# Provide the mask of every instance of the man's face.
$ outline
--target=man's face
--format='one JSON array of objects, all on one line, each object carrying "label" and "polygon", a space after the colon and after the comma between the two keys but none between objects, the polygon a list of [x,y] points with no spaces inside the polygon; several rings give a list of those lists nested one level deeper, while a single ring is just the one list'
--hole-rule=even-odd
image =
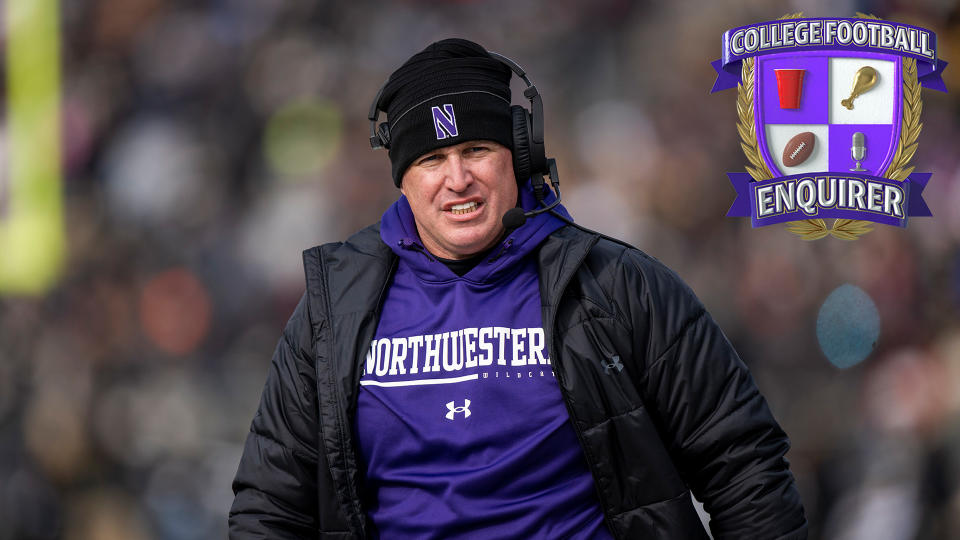
[{"label": "man's face", "polygon": [[510,149],[491,141],[470,141],[442,148],[420,155],[402,176],[401,191],[409,201],[424,248],[440,258],[461,259],[478,253],[492,246],[503,233],[502,217],[506,211],[515,206],[517,199],[517,187],[512,164],[512,155]]}]

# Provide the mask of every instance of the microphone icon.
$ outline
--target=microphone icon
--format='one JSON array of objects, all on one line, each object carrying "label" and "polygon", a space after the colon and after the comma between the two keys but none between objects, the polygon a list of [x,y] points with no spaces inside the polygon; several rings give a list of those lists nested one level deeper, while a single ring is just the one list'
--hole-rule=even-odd
[{"label": "microphone icon", "polygon": [[861,167],[861,163],[866,154],[865,139],[864,134],[860,132],[855,132],[852,137],[851,156],[856,163],[856,167],[849,170],[852,171],[866,171],[868,170]]}]

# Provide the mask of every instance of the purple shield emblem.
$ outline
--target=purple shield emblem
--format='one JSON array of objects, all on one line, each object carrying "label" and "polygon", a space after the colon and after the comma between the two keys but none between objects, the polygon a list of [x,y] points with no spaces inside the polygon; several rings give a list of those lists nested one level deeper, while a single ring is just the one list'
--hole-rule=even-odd
[{"label": "purple shield emblem", "polygon": [[[840,54],[822,51],[770,55],[758,58],[754,72],[756,88],[755,110],[756,132],[762,157],[773,176],[830,171],[841,172],[865,172],[880,177],[890,164],[899,140],[902,98],[901,56],[866,52],[845,52]],[[792,137],[802,133],[812,133],[816,142],[810,152],[801,152],[802,161],[792,159]],[[783,99],[787,84],[784,76],[798,71],[804,75],[790,92],[790,97],[796,97],[796,107],[784,107]]]}]

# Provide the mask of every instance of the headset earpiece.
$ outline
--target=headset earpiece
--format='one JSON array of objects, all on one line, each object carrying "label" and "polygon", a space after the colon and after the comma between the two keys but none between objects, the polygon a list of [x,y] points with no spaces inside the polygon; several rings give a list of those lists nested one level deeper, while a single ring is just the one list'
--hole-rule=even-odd
[{"label": "headset earpiece", "polygon": [[390,128],[388,123],[384,122],[379,124],[376,135],[380,147],[384,148],[389,150],[391,141]]},{"label": "headset earpiece", "polygon": [[380,101],[384,90],[389,79],[381,85],[371,105],[368,114],[368,118],[370,122],[370,136],[369,141],[373,149],[384,148],[389,150],[390,138],[389,125],[385,122],[377,125],[377,121],[379,114],[381,105]]},{"label": "headset earpiece", "polygon": [[515,105],[511,107],[514,149],[513,150],[514,170],[518,184],[522,184],[529,178],[533,178],[536,188],[542,191],[542,175],[550,173],[547,159],[545,154],[542,99],[536,86],[530,81],[525,72],[516,62],[498,53],[488,52],[491,57],[500,61],[509,67],[527,86],[524,91],[524,96],[530,101],[530,111]]},{"label": "headset earpiece", "polygon": [[517,182],[521,183],[530,177],[531,172],[530,165],[530,116],[523,107],[516,105],[511,106],[513,138],[513,167]]}]

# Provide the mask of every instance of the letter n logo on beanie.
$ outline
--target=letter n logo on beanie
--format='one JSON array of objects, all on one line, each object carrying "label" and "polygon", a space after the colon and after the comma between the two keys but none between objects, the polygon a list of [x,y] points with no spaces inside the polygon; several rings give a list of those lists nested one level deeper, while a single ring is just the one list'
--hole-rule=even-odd
[{"label": "letter n logo on beanie", "polygon": [[436,135],[438,140],[445,139],[449,137],[454,137],[458,135],[456,120],[452,104],[444,104],[442,109],[436,105],[432,107],[433,122],[436,130]]}]

